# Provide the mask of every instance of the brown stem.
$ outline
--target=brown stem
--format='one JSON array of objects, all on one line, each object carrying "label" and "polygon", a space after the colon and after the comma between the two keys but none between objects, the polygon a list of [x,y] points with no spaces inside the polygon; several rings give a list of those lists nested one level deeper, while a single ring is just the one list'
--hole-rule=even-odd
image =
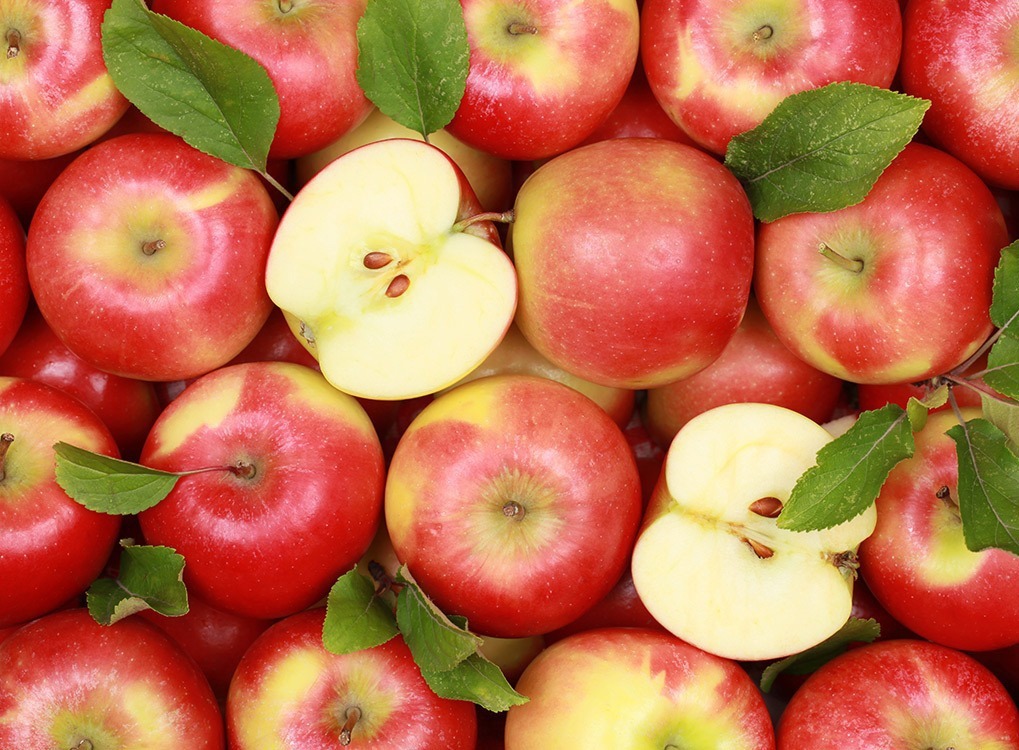
[{"label": "brown stem", "polygon": [[278,0],[278,7],[281,13],[286,14],[290,12],[293,8],[293,4],[292,0]]},{"label": "brown stem", "polygon": [[94,745],[91,740],[86,738],[80,740],[77,744],[73,746],[70,750],[94,750]]},{"label": "brown stem", "polygon": [[754,42],[764,41],[771,38],[774,34],[774,30],[772,26],[765,24],[760,27],[751,35]]},{"label": "brown stem", "polygon": [[18,56],[21,50],[22,35],[17,29],[11,28],[6,31],[5,38],[8,46],[6,54],[7,59],[12,59]]},{"label": "brown stem", "polygon": [[6,457],[8,450],[14,439],[14,435],[10,433],[3,433],[0,437],[0,481],[3,481],[6,477]]},{"label": "brown stem", "polygon": [[949,511],[957,518],[961,519],[961,514],[958,501],[953,495],[950,488],[946,485],[942,485],[935,493],[936,497],[943,502]]},{"label": "brown stem", "polygon": [[509,500],[502,506],[502,511],[505,516],[509,518],[522,518],[526,513],[525,508],[519,503],[513,500]]},{"label": "brown stem", "polygon": [[818,247],[818,251],[826,258],[834,262],[846,270],[856,273],[862,272],[865,263],[859,259],[849,258],[838,253],[825,243],[821,242]]},{"label": "brown stem", "polygon": [[453,225],[452,231],[457,232],[463,232],[470,226],[480,221],[491,221],[501,223],[512,223],[516,217],[513,209],[505,212],[485,212],[474,215],[461,220]]},{"label": "brown stem", "polygon": [[529,34],[534,35],[538,33],[538,30],[536,26],[532,24],[520,22],[511,22],[507,28],[508,33],[515,35]]},{"label": "brown stem", "polygon": [[351,743],[353,730],[361,717],[361,710],[355,706],[350,706],[346,711],[344,716],[345,720],[339,735],[339,741],[342,746],[346,747]]},{"label": "brown stem", "polygon": [[178,476],[187,476],[204,473],[223,471],[227,471],[236,476],[247,479],[253,478],[256,474],[256,468],[254,464],[239,459],[235,464],[224,466],[212,466],[178,472]]},{"label": "brown stem", "polygon": [[163,250],[166,246],[166,242],[161,239],[150,241],[144,243],[141,248],[143,253],[148,256],[154,255],[158,251]]}]

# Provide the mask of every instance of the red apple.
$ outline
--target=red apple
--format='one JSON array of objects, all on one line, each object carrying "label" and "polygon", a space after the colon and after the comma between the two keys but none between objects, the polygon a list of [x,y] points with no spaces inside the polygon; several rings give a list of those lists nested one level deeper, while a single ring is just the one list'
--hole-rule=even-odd
[{"label": "red apple", "polygon": [[0,111],[0,158],[27,160],[56,157],[79,149],[94,141],[114,124],[127,108],[128,103],[115,86],[105,66],[101,44],[100,25],[111,0],[20,0],[0,4],[0,26],[3,36],[0,42]]},{"label": "red apple", "polygon": [[650,86],[662,107],[696,143],[715,153],[723,155],[732,137],[758,125],[785,96],[837,81],[852,81],[886,88],[891,83],[898,65],[902,35],[901,11],[895,0],[645,0],[641,14],[641,53]]},{"label": "red apple", "polygon": [[0,158],[0,194],[16,212],[24,227],[28,227],[37,205],[46,191],[55,179],[71,161],[79,155],[79,150],[68,154],[48,159],[26,160]]},{"label": "red apple", "polygon": [[321,748],[347,746],[361,750],[474,750],[478,722],[473,703],[440,698],[428,687],[402,638],[398,636],[379,646],[341,656],[326,651],[321,641],[325,610],[320,608],[295,614],[270,627],[243,655],[230,687],[226,714],[230,750],[262,750],[285,747],[289,750],[317,750]]},{"label": "red apple", "polygon": [[0,570],[0,627],[23,622],[47,613],[85,590],[103,569],[118,536],[120,517],[93,512],[71,500],[56,482],[53,444],[63,441],[88,450],[116,457],[118,453],[113,437],[99,418],[80,401],[53,387],[27,379],[0,377]]},{"label": "red apple", "polygon": [[40,310],[59,338],[76,354],[97,368],[128,377],[166,381],[194,377],[223,365],[245,347],[263,325],[272,307],[264,285],[265,265],[278,217],[268,194],[254,174],[193,149],[175,136],[158,134],[124,135],[91,147],[64,170],[44,196],[31,225],[27,243],[27,263],[31,287]]},{"label": "red apple", "polygon": [[19,219],[8,202],[0,196],[0,355],[4,352],[15,336],[23,321],[30,295],[25,256],[25,234]]},{"label": "red apple", "polygon": [[793,696],[784,711],[778,725],[778,750],[874,750],[878,748],[1007,748],[1019,746],[1019,711],[1000,682],[984,667],[964,653],[925,641],[905,639],[878,642],[847,651],[815,672]]},{"label": "red apple", "polygon": [[445,129],[463,142],[505,159],[528,160],[549,157],[575,147],[607,117],[622,97],[637,61],[639,22],[636,0],[581,0],[565,3],[554,0],[461,0],[470,48],[470,60],[465,92],[455,116]]},{"label": "red apple", "polygon": [[95,622],[85,609],[74,609],[48,615],[24,626],[0,643],[0,747],[23,750],[104,750],[108,748],[188,748],[192,750],[222,750],[224,746],[223,720],[210,687],[197,665],[159,629],[134,616],[105,627]]},{"label": "red apple", "polygon": [[[896,157],[861,203],[835,212],[791,215],[761,226],[758,236],[754,288],[760,306],[779,339],[794,353],[818,369],[855,383],[893,383],[920,380],[947,372],[975,352],[993,329],[988,315],[994,269],[1008,239],[1001,211],[986,185],[964,163],[933,147],[911,143]],[[937,336],[931,336],[932,321],[937,321]]]},{"label": "red apple", "polygon": [[593,401],[560,383],[526,374],[487,377],[465,384],[433,400],[400,438],[391,462],[386,485],[385,516],[393,548],[419,584],[444,612],[465,616],[474,632],[497,637],[521,637],[547,632],[570,622],[608,593],[625,568],[641,512],[641,490],[634,459],[619,427]]},{"label": "red apple", "polygon": [[633,389],[649,388],[690,376],[718,357],[739,326],[748,298],[754,258],[753,220],[747,196],[734,176],[713,158],[693,147],[663,139],[625,138],[604,141],[570,151],[547,162],[527,179],[517,196],[510,240],[518,274],[520,298],[516,321],[524,335],[537,350],[559,367],[591,382]]},{"label": "red apple", "polygon": [[[871,410],[880,408],[891,402],[905,408],[910,398],[924,399],[937,384],[938,378],[933,381],[877,384],[859,384],[856,389],[860,410]],[[952,391],[957,404],[964,407],[980,407],[982,403],[980,392],[971,387],[952,385]],[[986,367],[988,358],[984,355],[978,358],[965,372],[964,376],[982,372]],[[951,404],[947,402],[936,409],[951,409]]]}]

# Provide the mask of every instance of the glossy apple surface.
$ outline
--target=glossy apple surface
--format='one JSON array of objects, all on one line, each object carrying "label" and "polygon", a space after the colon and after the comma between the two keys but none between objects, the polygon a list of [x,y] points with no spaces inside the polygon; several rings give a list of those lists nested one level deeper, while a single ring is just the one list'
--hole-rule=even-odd
[{"label": "glossy apple surface", "polygon": [[595,403],[565,385],[534,376],[505,374],[476,380],[442,395],[425,408],[399,440],[390,465],[385,494],[385,516],[393,548],[424,591],[446,612],[466,616],[473,631],[497,637],[521,637],[544,633],[570,621],[607,594],[624,569],[641,513],[640,483],[634,459],[619,427]]},{"label": "glossy apple surface", "polygon": [[127,377],[163,381],[196,377],[226,363],[256,335],[272,308],[264,286],[264,267],[278,219],[273,203],[253,172],[229,165],[188,146],[174,135],[133,133],[92,146],[64,170],[44,196],[30,227],[26,253],[30,285],[41,312],[58,337],[76,354],[98,368]]},{"label": "glossy apple surface", "polygon": [[572,150],[545,163],[527,179],[517,195],[510,244],[518,274],[520,299],[516,322],[529,342],[554,364],[591,382],[632,389],[648,388],[687,377],[715,360],[735,333],[747,303],[754,258],[753,220],[745,192],[734,176],[710,156],[691,146],[659,139],[611,139]]},{"label": "glossy apple surface", "polygon": [[0,355],[4,352],[15,336],[23,321],[27,308],[30,294],[25,255],[25,235],[20,222],[13,209],[7,201],[0,197]]}]

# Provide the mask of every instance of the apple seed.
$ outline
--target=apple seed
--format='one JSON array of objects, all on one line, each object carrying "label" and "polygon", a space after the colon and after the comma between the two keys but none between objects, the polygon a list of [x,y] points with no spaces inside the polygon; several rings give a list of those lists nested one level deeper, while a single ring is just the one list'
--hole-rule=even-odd
[{"label": "apple seed", "polygon": [[5,463],[6,455],[10,446],[14,440],[14,435],[10,433],[3,433],[0,437],[0,481],[2,481],[6,478]]},{"label": "apple seed", "polygon": [[757,515],[767,518],[776,518],[781,512],[783,508],[783,504],[778,498],[771,496],[759,498],[749,505],[749,510]]},{"label": "apple seed", "polygon": [[373,251],[366,254],[363,259],[363,265],[369,269],[376,270],[384,267],[393,261],[392,256],[385,252],[381,251]]},{"label": "apple seed", "polygon": [[759,542],[749,538],[745,537],[741,539],[754,551],[758,558],[763,559],[771,558],[774,554],[774,550]]},{"label": "apple seed", "polygon": [[387,288],[385,293],[387,297],[396,298],[405,293],[409,287],[410,281],[408,277],[404,274],[399,274],[392,279]]}]

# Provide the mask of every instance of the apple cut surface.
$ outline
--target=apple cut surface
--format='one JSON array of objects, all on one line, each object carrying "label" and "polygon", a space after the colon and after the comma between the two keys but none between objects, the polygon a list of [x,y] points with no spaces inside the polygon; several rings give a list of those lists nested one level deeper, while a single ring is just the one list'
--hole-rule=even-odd
[{"label": "apple cut surface", "polygon": [[767,404],[745,403],[719,406],[694,418],[679,432],[670,447],[663,472],[634,549],[631,568],[637,593],[654,618],[675,635],[711,653],[741,660],[759,660],[785,656],[809,648],[836,632],[851,615],[856,547],[874,530],[874,507],[850,521],[825,531],[797,532],[780,529],[773,517],[753,511],[758,500],[774,506],[787,500],[798,477],[815,463],[817,451],[832,439],[829,433],[810,419],[785,408]]},{"label": "apple cut surface", "polygon": [[516,275],[490,221],[455,225],[482,212],[464,174],[441,150],[421,141],[396,139],[373,143],[349,152],[326,167],[300,191],[281,223],[269,257],[265,281],[270,297],[284,312],[296,334],[317,359],[324,376],[337,388],[358,397],[401,400],[432,393],[457,381],[483,361],[500,342],[512,320],[516,306]]}]

